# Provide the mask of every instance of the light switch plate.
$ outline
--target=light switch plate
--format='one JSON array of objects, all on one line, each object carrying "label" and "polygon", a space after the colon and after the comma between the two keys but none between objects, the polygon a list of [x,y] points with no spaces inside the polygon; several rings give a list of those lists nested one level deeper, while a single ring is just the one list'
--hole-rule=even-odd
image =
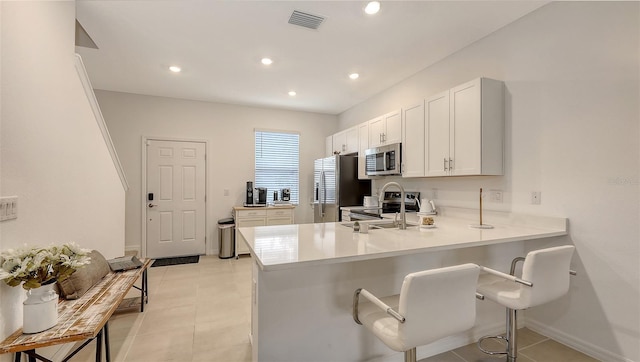
[{"label": "light switch plate", "polygon": [[17,218],[18,206],[18,196],[12,196],[10,197],[0,197],[0,221],[3,221]]}]

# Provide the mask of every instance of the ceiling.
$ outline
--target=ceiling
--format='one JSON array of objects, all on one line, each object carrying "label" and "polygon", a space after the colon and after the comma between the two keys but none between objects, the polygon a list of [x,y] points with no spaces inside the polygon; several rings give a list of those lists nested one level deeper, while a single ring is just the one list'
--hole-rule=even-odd
[{"label": "ceiling", "polygon": [[[515,1],[382,1],[379,14],[369,15],[364,13],[365,1],[207,1],[186,0],[122,1],[78,0],[76,17],[100,49],[76,47],[82,57],[94,88],[115,91],[186,99],[280,108],[337,115],[545,4],[547,2]],[[316,31],[287,23],[294,9],[326,18]],[[271,57],[274,63],[267,67],[259,61],[264,57]],[[171,65],[179,65],[183,72],[173,73],[167,69]],[[355,72],[361,74],[357,80],[350,80],[348,75]],[[289,90],[296,90],[297,96],[288,96]]]}]

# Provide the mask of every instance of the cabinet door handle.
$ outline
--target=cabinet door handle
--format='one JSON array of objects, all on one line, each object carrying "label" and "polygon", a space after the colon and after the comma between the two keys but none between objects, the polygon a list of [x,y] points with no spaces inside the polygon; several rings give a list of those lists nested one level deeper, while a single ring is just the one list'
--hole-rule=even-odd
[{"label": "cabinet door handle", "polygon": [[379,142],[382,143],[383,139],[382,138],[383,134],[381,132],[379,135]]},{"label": "cabinet door handle", "polygon": [[449,158],[449,170],[452,171],[453,169],[453,162],[452,158]]},{"label": "cabinet door handle", "polygon": [[447,159],[445,158],[443,158],[443,170],[446,171],[447,171]]}]

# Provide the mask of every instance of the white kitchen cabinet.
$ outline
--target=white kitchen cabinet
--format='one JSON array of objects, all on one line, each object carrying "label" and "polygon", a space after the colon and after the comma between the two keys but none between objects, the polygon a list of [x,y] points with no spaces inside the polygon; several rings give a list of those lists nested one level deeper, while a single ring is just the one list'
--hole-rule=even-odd
[{"label": "white kitchen cabinet", "polygon": [[333,136],[331,135],[329,136],[327,136],[325,140],[325,157],[330,157],[332,154],[333,156]]},{"label": "white kitchen cabinet", "polygon": [[355,126],[337,133],[332,136],[332,154],[343,154],[341,155],[349,154],[358,153],[358,126]]},{"label": "white kitchen cabinet", "polygon": [[369,127],[369,122],[365,122],[358,125],[359,133],[358,167],[358,179],[369,179],[370,177],[366,175],[365,165],[366,163],[365,155],[365,151],[369,146],[368,139],[369,135],[368,131]]},{"label": "white kitchen cabinet", "polygon": [[346,131],[342,131],[337,133],[332,136],[333,138],[332,142],[333,146],[333,154],[344,154],[344,152],[346,145]]},{"label": "white kitchen cabinet", "polygon": [[275,207],[277,208],[269,209],[267,211],[267,216],[266,225],[285,225],[294,223],[294,217],[293,208],[281,208]]},{"label": "white kitchen cabinet", "polygon": [[237,229],[241,227],[249,227],[275,225],[279,225],[294,224],[294,206],[283,206],[281,207],[268,207],[256,208],[234,207],[234,216],[236,228],[235,245],[236,256],[244,254],[249,254],[249,247],[241,240]]},{"label": "white kitchen cabinet", "polygon": [[249,253],[249,249],[245,242],[240,238],[237,229],[241,227],[246,227],[265,226],[266,224],[267,215],[266,208],[262,208],[258,209],[235,209],[235,213],[234,217],[236,226],[235,251],[236,256]]},{"label": "white kitchen cabinet", "polygon": [[359,150],[359,126],[356,125],[350,128],[345,131],[346,137],[346,142],[344,154],[348,154],[357,153]]},{"label": "white kitchen cabinet", "polygon": [[369,121],[368,142],[368,147],[371,148],[387,144],[400,143],[402,139],[402,123],[401,110],[397,110],[373,119]]},{"label": "white kitchen cabinet", "polygon": [[503,175],[504,107],[503,82],[486,78],[478,78],[431,97],[425,101],[425,176],[434,176]]},{"label": "white kitchen cabinet", "polygon": [[425,172],[425,176],[448,176],[450,134],[449,133],[450,126],[449,113],[450,109],[449,100],[449,90],[430,97],[425,100],[425,131],[424,136],[425,144],[424,148]]},{"label": "white kitchen cabinet", "polygon": [[402,164],[401,168],[403,177],[423,177],[425,173],[425,153],[424,149],[425,145],[425,125],[424,102],[422,102],[403,108],[402,115]]}]

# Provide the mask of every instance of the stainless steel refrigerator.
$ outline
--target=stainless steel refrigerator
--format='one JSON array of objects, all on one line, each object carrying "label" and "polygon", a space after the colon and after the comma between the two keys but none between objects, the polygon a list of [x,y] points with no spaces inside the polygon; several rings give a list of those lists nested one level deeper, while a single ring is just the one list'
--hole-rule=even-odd
[{"label": "stainless steel refrigerator", "polygon": [[326,158],[314,160],[314,222],[318,223],[325,222],[336,222],[341,220],[341,216],[340,207],[362,205],[364,196],[371,195],[371,180],[358,180],[358,156],[351,156],[337,155]]}]

